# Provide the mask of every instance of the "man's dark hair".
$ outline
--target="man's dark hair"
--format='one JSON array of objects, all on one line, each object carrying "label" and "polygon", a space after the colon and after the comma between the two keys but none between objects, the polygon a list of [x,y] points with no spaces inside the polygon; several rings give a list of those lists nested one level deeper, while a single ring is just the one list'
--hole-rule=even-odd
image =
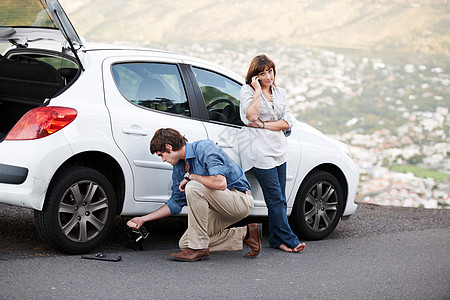
[{"label": "man's dark hair", "polygon": [[170,128],[161,128],[156,131],[150,143],[150,152],[153,154],[157,152],[167,152],[166,144],[172,145],[172,151],[179,151],[182,147],[186,145],[187,139],[183,136],[177,130]]}]

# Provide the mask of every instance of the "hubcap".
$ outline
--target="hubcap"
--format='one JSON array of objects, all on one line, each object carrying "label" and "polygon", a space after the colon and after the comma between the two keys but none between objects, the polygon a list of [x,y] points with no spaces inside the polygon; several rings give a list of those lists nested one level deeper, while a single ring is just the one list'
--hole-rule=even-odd
[{"label": "hubcap", "polygon": [[310,229],[316,232],[319,232],[324,230],[330,226],[336,217],[338,200],[337,202],[337,196],[334,188],[329,182],[321,181],[315,184],[309,191],[306,198],[304,210],[305,212],[305,219],[306,223]]},{"label": "hubcap", "polygon": [[108,216],[108,200],[105,192],[98,184],[92,181],[87,180],[78,182],[71,186],[65,193],[62,198],[58,211],[58,219],[60,227],[65,236],[71,240],[77,242],[87,242],[99,234],[104,227]]}]

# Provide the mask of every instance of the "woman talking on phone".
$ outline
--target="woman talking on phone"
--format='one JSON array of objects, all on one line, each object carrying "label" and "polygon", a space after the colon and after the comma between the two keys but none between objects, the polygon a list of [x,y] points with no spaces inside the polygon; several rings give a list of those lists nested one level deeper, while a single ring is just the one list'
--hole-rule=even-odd
[{"label": "woman talking on phone", "polygon": [[289,130],[292,125],[285,91],[275,85],[275,64],[265,55],[258,55],[252,60],[245,79],[246,83],[241,89],[240,98],[240,112],[242,121],[249,127],[243,127],[239,139],[242,168],[246,171],[250,170],[256,178],[261,186],[268,211],[269,221],[269,243],[271,247],[280,249],[289,252],[298,252],[304,249],[306,245],[300,241],[290,228],[286,213],[287,206],[285,190],[286,186],[286,166],[288,146],[283,130]]}]

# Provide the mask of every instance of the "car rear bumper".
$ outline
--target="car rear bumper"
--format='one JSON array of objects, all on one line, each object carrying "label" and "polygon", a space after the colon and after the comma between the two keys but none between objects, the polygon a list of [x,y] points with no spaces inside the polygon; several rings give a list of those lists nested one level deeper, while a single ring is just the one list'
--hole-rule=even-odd
[{"label": "car rear bumper", "polygon": [[61,133],[56,133],[51,136],[41,139],[25,141],[4,141],[0,143],[0,203],[17,206],[41,210],[43,206],[46,192],[52,177],[56,171],[66,159],[73,154],[64,137]]}]

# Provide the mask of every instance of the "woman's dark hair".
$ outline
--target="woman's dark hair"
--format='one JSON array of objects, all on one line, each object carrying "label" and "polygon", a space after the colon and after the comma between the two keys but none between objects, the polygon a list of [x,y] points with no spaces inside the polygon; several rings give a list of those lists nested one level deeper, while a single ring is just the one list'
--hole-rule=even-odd
[{"label": "woman's dark hair", "polygon": [[[274,77],[275,79],[276,71],[274,62],[265,55],[261,54],[253,58],[250,64],[245,80],[246,84],[251,84],[252,80],[252,77],[256,76],[267,68],[272,68],[274,73]],[[274,83],[275,85],[275,81],[274,79]]]},{"label": "woman's dark hair", "polygon": [[179,151],[182,147],[186,145],[187,139],[183,136],[177,130],[170,128],[161,128],[156,131],[150,143],[150,152],[153,154],[157,152],[167,152],[166,144],[172,145],[172,151]]}]

